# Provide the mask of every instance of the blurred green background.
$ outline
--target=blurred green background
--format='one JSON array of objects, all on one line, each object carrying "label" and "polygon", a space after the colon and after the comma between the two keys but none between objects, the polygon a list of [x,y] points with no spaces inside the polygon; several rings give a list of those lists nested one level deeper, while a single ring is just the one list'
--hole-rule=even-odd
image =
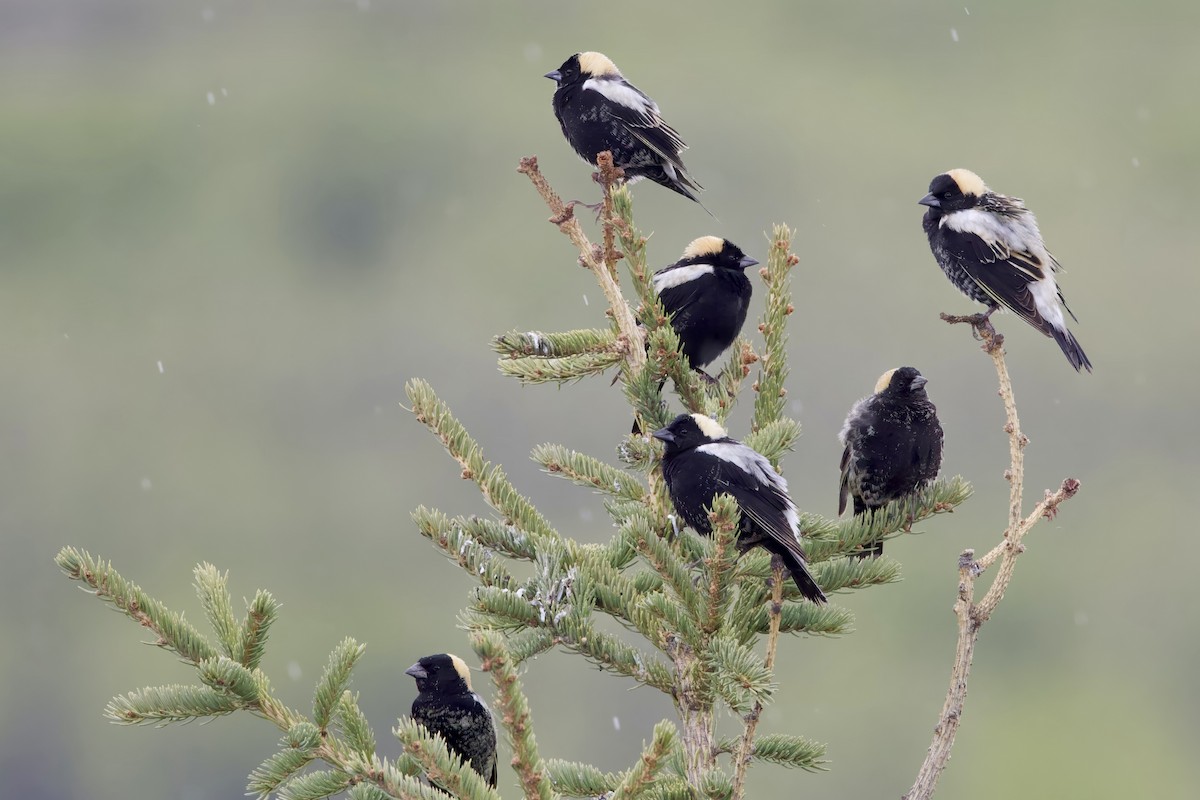
[{"label": "blurred green background", "polygon": [[[265,586],[285,604],[264,663],[284,700],[304,708],[330,648],[346,634],[370,643],[354,684],[389,756],[398,749],[386,733],[415,694],[402,669],[427,652],[470,652],[455,617],[473,583],[418,537],[407,515],[420,502],[460,514],[485,508],[434,439],[400,407],[405,379],[424,376],[559,528],[590,542],[611,535],[599,497],[541,475],[527,458],[533,445],[552,440],[609,459],[629,420],[620,393],[602,381],[525,389],[497,375],[488,337],[511,328],[553,330],[602,324],[602,296],[515,165],[531,153],[564,196],[594,199],[595,185],[559,135],[544,74],[577,50],[601,49],[655,99],[692,147],[686,158],[719,220],[653,184],[634,189],[654,264],[666,265],[698,234],[722,234],[762,259],[771,222],[796,227],[790,399],[806,433],[784,468],[802,508],[834,514],[842,417],[884,369],[910,363],[925,372],[946,430],[946,472],[973,480],[978,494],[959,511],[888,547],[904,565],[904,583],[836,598],[857,613],[856,634],[835,640],[791,638],[781,650],[781,691],[761,730],[801,733],[829,744],[830,772],[811,776],[762,765],[752,772],[752,796],[897,797],[910,786],[944,696],[953,647],[957,553],[995,543],[1005,516],[1007,448],[991,365],[963,329],[948,329],[936,314],[977,310],[944,279],[927,250],[916,202],[935,173],[967,165],[998,190],[1026,198],[1067,272],[1061,281],[1096,374],[1075,375],[1057,348],[1011,316],[1000,318],[1026,434],[1030,502],[1071,474],[1084,482],[1078,497],[1032,534],[1008,598],[982,636],[963,728],[940,797],[1193,798],[1200,781],[1200,601],[1194,587],[1199,545],[1190,520],[1197,470],[1196,174],[1200,164],[1200,3],[1179,2],[799,3],[648,3],[208,2],[9,0],[0,6],[0,339],[3,349],[0,601],[0,767],[6,795],[21,798],[236,797],[279,733],[249,716],[160,730],[114,728],[100,714],[110,695],[150,684],[192,681],[190,669],[140,642],[146,634],[74,589],[50,562],[63,544],[86,547],[200,623],[189,570],[204,559],[230,571],[235,598]],[[525,674],[543,754],[623,769],[670,707],[659,697],[555,652],[530,663]],[[734,436],[746,433],[746,402],[730,421]],[[509,772],[501,793],[519,794]]]}]

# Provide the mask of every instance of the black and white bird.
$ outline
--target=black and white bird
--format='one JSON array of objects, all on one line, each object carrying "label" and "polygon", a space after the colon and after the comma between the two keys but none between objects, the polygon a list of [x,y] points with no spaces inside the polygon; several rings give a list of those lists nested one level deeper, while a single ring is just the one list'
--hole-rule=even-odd
[{"label": "black and white bird", "polygon": [[419,692],[412,705],[411,717],[431,733],[442,737],[450,750],[468,764],[494,788],[497,784],[497,736],[492,714],[479,695],[472,691],[469,668],[461,658],[451,654],[437,654],[422,658],[405,671],[414,678]]},{"label": "black and white bird", "polygon": [[739,334],[747,316],[753,286],[744,271],[759,263],[731,242],[716,236],[704,236],[691,241],[678,261],[656,272],[652,277],[653,288],[660,300],[681,343],[681,348],[692,368],[700,372],[730,346]]},{"label": "black and white bird", "polygon": [[[840,464],[839,515],[845,511],[848,499],[852,499],[854,516],[862,514],[911,495],[936,480],[942,461],[943,431],[934,406],[924,389],[927,379],[913,367],[902,367],[887,371],[879,378],[873,394],[856,402],[851,409],[839,434],[844,449]],[[861,554],[877,556],[882,553],[883,543],[879,542]]]},{"label": "black and white bird", "polygon": [[787,482],[760,453],[730,437],[719,423],[701,413],[677,416],[668,426],[652,433],[665,444],[661,467],[663,476],[675,509],[688,525],[702,534],[711,535],[712,529],[708,514],[715,496],[723,493],[731,495],[739,505],[741,524],[739,547],[742,551],[758,545],[781,557],[801,594],[814,603],[825,603],[826,597],[808,569],[802,545],[798,510],[788,495]]},{"label": "black and white bird", "polygon": [[584,161],[595,166],[598,154],[606,150],[612,153],[615,165],[623,169],[628,183],[647,178],[698,203],[697,192],[703,189],[688,173],[680,156],[687,147],[676,131],[663,120],[658,105],[649,97],[627,81],[609,58],[599,52],[582,52],[571,56],[559,68],[544,75],[558,83],[553,98],[553,109],[568,142]]},{"label": "black and white bird", "polygon": [[991,191],[977,174],[965,169],[954,169],[935,177],[919,203],[928,207],[922,222],[936,261],[953,284],[968,297],[988,306],[988,315],[1003,305],[1057,343],[1075,370],[1092,369],[1090,361],[1066,325],[1063,308],[1074,318],[1054,280],[1060,265],[1046,249],[1036,219],[1020,199]]}]

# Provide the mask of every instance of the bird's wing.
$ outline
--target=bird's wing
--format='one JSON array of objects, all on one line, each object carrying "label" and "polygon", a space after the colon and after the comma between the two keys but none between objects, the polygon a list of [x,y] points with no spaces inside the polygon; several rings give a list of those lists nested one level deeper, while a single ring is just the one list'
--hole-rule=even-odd
[{"label": "bird's wing", "polygon": [[[738,443],[717,443],[712,445],[703,445],[700,449],[708,449],[722,457],[721,467],[716,477],[716,492],[731,494],[739,504],[742,515],[754,523],[759,530],[804,558],[799,541],[799,518],[796,508],[788,496],[786,482],[774,470],[765,458],[750,448]],[[716,448],[722,448],[719,454]]]},{"label": "bird's wing", "polygon": [[663,305],[668,311],[677,330],[681,327],[686,325],[695,307],[704,296],[700,281],[693,280],[662,289],[658,294]]},{"label": "bird's wing", "polygon": [[1046,334],[1053,335],[1054,326],[1047,320],[1031,287],[1046,280],[1049,266],[1040,255],[1026,250],[1012,247],[1002,240],[964,231],[958,231],[955,236],[946,239],[947,250],[954,256],[967,274],[997,302],[1020,316]]},{"label": "bird's wing", "polygon": [[840,465],[840,475],[839,498],[838,512],[839,516],[845,512],[850,491],[849,483],[850,465],[852,455],[851,448],[848,443],[842,455]]},{"label": "bird's wing", "polygon": [[627,81],[606,79],[588,79],[583,87],[598,92],[611,102],[604,107],[605,115],[620,124],[639,141],[678,170],[685,169],[678,155],[688,147],[676,131],[663,120],[658,107],[654,101]]}]

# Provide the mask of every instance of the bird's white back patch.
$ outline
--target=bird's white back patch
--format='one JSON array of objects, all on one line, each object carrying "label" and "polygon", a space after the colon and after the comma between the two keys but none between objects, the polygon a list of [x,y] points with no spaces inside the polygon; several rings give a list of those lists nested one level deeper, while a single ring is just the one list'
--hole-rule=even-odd
[{"label": "bird's white back patch", "polygon": [[624,80],[618,78],[590,78],[584,82],[583,89],[596,91],[610,101],[616,104],[632,110],[648,118],[655,116],[659,114],[658,106],[647,96]]},{"label": "bird's white back patch", "polygon": [[686,283],[700,277],[714,272],[714,266],[706,264],[694,264],[665,269],[653,275],[652,281],[655,292],[659,294],[663,291]]},{"label": "bird's white back patch", "polygon": [[712,455],[741,470],[766,487],[771,487],[781,495],[785,501],[784,517],[797,542],[801,541],[798,511],[788,495],[787,481],[773,468],[767,459],[746,445],[736,442],[715,442],[696,447],[697,451]]},{"label": "bird's white back patch", "polygon": [[955,231],[977,235],[990,245],[1000,242],[1005,250],[1027,253],[1034,257],[1044,266],[1049,265],[1051,260],[1043,242],[1034,215],[1027,211],[1011,216],[1002,216],[977,208],[972,208],[948,213],[942,219],[941,224]]},{"label": "bird's white back patch", "polygon": [[595,51],[579,52],[579,60],[581,71],[595,77],[612,75],[620,76],[620,72],[612,60],[603,54]]},{"label": "bird's white back patch", "polygon": [[696,447],[697,451],[710,454],[740,469],[763,484],[773,486],[786,493],[787,489],[786,479],[780,476],[763,456],[744,444],[733,442],[713,442]]},{"label": "bird's white back patch", "polygon": [[975,173],[969,170],[961,168],[957,168],[948,171],[946,174],[953,179],[958,186],[961,192],[965,195],[973,195],[981,198],[989,189],[980,177]]},{"label": "bird's white back patch", "polygon": [[893,376],[898,369],[894,368],[883,373],[875,385],[874,392],[877,394],[881,393],[889,387]]},{"label": "bird's white back patch", "polygon": [[[713,419],[703,414],[695,413],[691,415],[701,432],[707,437],[711,439],[720,439],[728,437],[727,431],[717,422]],[[728,443],[720,443],[724,446],[735,446]],[[738,447],[742,447],[747,450],[743,445],[735,445]],[[714,446],[712,445],[706,445],[703,447]]]},{"label": "bird's white back patch", "polygon": [[694,240],[687,246],[683,252],[683,258],[695,258],[703,256],[713,256],[719,254],[725,245],[725,240],[716,236],[709,235],[700,237]]},{"label": "bird's white back patch", "polygon": [[455,669],[458,674],[464,681],[468,689],[471,690],[470,670],[466,663],[458,656],[452,654],[448,654]]}]

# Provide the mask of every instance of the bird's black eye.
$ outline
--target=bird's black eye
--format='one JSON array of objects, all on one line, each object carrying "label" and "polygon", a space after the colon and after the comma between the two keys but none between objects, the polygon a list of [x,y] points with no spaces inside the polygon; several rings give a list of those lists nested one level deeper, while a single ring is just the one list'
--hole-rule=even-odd
[{"label": "bird's black eye", "polygon": [[946,199],[950,199],[952,196],[952,191],[947,191],[943,193],[943,198]]}]

